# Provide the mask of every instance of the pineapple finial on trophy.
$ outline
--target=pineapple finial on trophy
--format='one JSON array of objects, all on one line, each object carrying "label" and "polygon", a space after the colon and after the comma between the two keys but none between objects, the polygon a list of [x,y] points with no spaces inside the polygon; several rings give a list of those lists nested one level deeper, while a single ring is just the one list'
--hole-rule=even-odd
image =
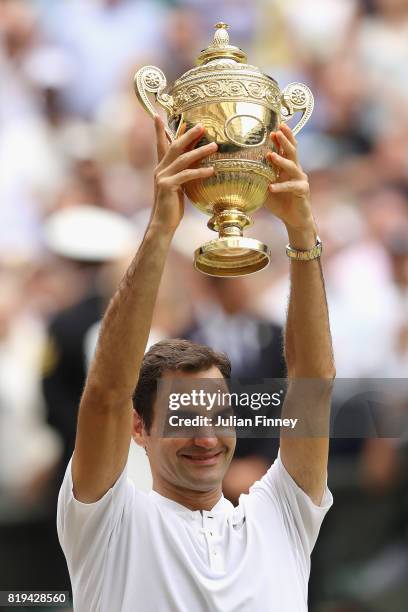
[{"label": "pineapple finial on trophy", "polygon": [[214,35],[213,46],[221,47],[225,47],[229,45],[229,37],[228,30],[229,26],[223,22],[219,22],[214,26],[216,31]]},{"label": "pineapple finial on trophy", "polygon": [[228,32],[229,25],[223,22],[220,22],[215,25],[215,32],[210,45],[200,53],[196,61],[196,66],[202,66],[216,59],[231,59],[238,63],[246,63],[247,57],[243,51],[237,47],[230,44],[230,40]]}]

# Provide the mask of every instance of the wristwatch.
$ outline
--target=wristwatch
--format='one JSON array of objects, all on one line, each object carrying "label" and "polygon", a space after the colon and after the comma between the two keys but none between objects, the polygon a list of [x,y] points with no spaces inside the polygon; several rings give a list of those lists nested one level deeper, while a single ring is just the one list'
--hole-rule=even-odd
[{"label": "wristwatch", "polygon": [[319,237],[317,235],[316,240],[316,245],[308,250],[300,250],[292,248],[289,244],[286,247],[286,253],[289,258],[300,261],[308,261],[319,258],[322,252],[322,243]]}]

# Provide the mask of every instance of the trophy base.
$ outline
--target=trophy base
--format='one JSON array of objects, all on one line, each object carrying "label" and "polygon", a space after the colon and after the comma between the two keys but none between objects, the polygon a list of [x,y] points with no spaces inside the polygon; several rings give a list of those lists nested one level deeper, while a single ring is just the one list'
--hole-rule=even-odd
[{"label": "trophy base", "polygon": [[223,277],[236,277],[250,274],[263,269],[269,264],[270,258],[270,252],[267,246],[256,239],[239,236],[224,236],[204,244],[195,251],[194,266],[200,271],[208,275]]}]

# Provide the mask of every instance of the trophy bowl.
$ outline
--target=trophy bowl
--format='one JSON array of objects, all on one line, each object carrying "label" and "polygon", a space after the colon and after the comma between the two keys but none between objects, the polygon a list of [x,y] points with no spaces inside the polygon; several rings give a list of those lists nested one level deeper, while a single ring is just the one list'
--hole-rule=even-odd
[{"label": "trophy bowl", "polygon": [[190,181],[184,185],[184,192],[195,207],[210,217],[207,226],[220,236],[195,250],[195,267],[206,274],[229,277],[249,274],[262,269],[270,262],[270,252],[267,246],[258,240],[243,236],[244,229],[253,223],[251,214],[264,205],[268,194],[268,186],[277,180],[279,171],[267,160],[267,153],[274,150],[274,145],[269,136],[282,122],[287,121],[297,112],[303,113],[293,132],[298,133],[312,114],[314,102],[310,89],[302,83],[291,83],[282,92],[277,82],[258,68],[247,64],[246,54],[239,48],[229,44],[228,25],[218,22],[212,44],[200,53],[196,61],[197,66],[185,73],[169,88],[164,73],[156,66],[145,66],[136,73],[134,81],[137,97],[147,112],[153,117],[157,114],[148,94],[154,95],[157,103],[167,112],[166,134],[170,142],[200,122],[206,130],[197,147],[216,141],[219,149],[198,166],[214,166],[215,171],[212,177]]}]

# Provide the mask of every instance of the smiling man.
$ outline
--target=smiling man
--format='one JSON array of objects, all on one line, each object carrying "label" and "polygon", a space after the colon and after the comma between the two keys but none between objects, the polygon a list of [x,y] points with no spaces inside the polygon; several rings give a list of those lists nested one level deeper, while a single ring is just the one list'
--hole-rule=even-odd
[{"label": "smiling man", "polygon": [[[332,380],[335,373],[323,279],[319,259],[321,248],[311,210],[307,177],[298,164],[296,142],[289,127],[283,126],[270,136],[282,154],[271,154],[271,161],[281,169],[279,183],[271,186],[266,207],[283,221],[290,237],[287,252],[291,260],[291,287],[285,341],[285,356],[290,384],[283,416],[301,418],[308,426],[309,437],[281,435],[279,457],[263,478],[252,487],[248,495],[242,495],[236,508],[222,496],[222,480],[234,453],[235,437],[217,432],[188,437],[161,437],[162,407],[157,400],[157,383],[169,377],[192,379],[228,378],[231,370],[228,358],[206,347],[178,339],[157,343],[144,355],[158,289],[172,237],[184,214],[183,184],[191,180],[212,176],[213,168],[197,168],[197,163],[216,150],[215,143],[194,149],[204,132],[199,125],[168,146],[162,121],[155,118],[159,162],[155,174],[155,202],[144,240],[107,310],[80,406],[75,450],[60,491],[58,510],[58,533],[70,570],[76,612],[299,612],[307,610],[307,590],[311,555],[322,521],[333,500],[326,486],[328,449],[329,394],[316,397],[303,388],[301,403],[290,391],[296,379]],[[137,490],[125,473],[131,437],[147,451],[153,478],[153,489],[149,495]]]}]

